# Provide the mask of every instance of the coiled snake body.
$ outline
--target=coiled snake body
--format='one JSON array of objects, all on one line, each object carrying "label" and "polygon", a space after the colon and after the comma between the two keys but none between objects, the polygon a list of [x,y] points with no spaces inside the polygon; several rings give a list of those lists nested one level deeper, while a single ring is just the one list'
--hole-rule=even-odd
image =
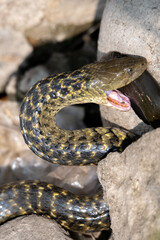
[{"label": "coiled snake body", "polygon": [[[114,89],[116,89],[128,84],[141,75],[146,68],[146,60],[142,57],[123,57],[125,58],[116,59],[105,62],[98,62],[84,66],[80,69],[70,73],[63,73],[43,79],[34,85],[25,97],[21,107],[20,118],[21,129],[26,143],[35,154],[44,159],[53,163],[65,165],[79,165],[96,164],[110,152],[115,151],[123,151],[126,146],[133,140],[134,134],[122,128],[102,128],[104,127],[76,130],[72,131],[61,129],[56,125],[56,115],[59,110],[68,105],[91,102],[108,105],[125,111],[129,109],[129,102],[127,98]],[[87,197],[76,196],[51,184],[43,183],[36,181],[23,181],[21,182],[5,185],[0,188],[0,223],[4,222],[8,219],[21,215],[35,213],[44,215],[55,219],[63,226],[74,231],[89,232],[94,231],[98,231],[109,228],[110,223],[108,207],[106,206],[100,193],[91,198]]]}]

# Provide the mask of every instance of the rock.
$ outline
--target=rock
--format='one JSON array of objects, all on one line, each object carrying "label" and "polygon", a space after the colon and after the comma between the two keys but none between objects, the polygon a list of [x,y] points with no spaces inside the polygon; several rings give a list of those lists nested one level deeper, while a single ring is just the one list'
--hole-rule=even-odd
[{"label": "rock", "polygon": [[148,69],[152,75],[156,80],[160,82],[160,47],[159,14],[160,7],[159,0],[153,0],[139,1],[137,0],[133,2],[129,1],[121,0],[112,0],[106,2],[106,6],[104,11],[103,18],[101,24],[98,48],[99,52],[99,58],[103,53],[107,53],[111,51],[117,51],[122,53],[139,55],[145,57],[149,64]]},{"label": "rock", "polygon": [[63,240],[71,240],[68,233],[62,228],[53,220],[47,219],[44,217],[37,216],[35,215],[31,215],[33,216],[21,217],[17,218],[8,222],[1,226],[0,227],[0,239],[7,240],[11,240],[9,239],[16,240],[58,240],[56,239]]},{"label": "rock", "polygon": [[133,143],[121,154],[116,152],[108,155],[106,159],[100,162],[98,168],[98,175],[101,183],[102,183],[104,191],[104,197],[108,204],[109,204],[111,220],[111,225],[113,232],[114,240],[147,240],[152,239],[156,240],[160,239],[160,203],[159,199],[160,187],[160,163],[159,159],[160,155],[160,128],[143,135],[139,140]]},{"label": "rock", "polygon": [[[160,129],[155,130],[145,134],[144,133],[153,129],[148,125],[144,124],[136,115],[132,109],[128,112],[122,112],[101,106],[101,112],[105,125],[120,125],[126,128],[131,129],[138,134],[144,134],[140,139],[129,146],[122,154],[116,153],[109,154],[106,159],[100,162],[98,168],[98,175],[104,190],[104,197],[110,208],[111,224],[114,240],[147,240],[152,239],[156,240],[160,239],[160,219],[159,215],[160,209],[159,197],[160,181],[159,173],[160,169],[160,165],[159,161],[160,151],[159,147],[160,143],[159,137]],[[98,55],[99,59],[106,53],[114,51],[129,54],[141,55],[147,58],[149,64],[148,69],[154,78],[160,82],[160,74],[159,60],[160,52],[158,18],[159,16],[159,0],[145,1],[146,2],[136,1],[132,2],[123,0],[113,0],[107,1],[102,20],[99,39],[98,50]]]},{"label": "rock", "polygon": [[[1,27],[6,26],[10,26],[10,27],[22,32],[23,33],[24,33],[26,29],[33,27],[34,25],[38,25],[40,21],[42,21],[43,15],[44,17],[45,1],[43,0],[41,0],[37,2],[36,1],[26,0],[20,2],[17,0],[13,2],[9,0],[4,0],[1,4],[0,12],[1,16],[1,20],[0,25]],[[8,14],[8,10],[11,9],[10,14]],[[26,6],[28,7],[23,7]]]},{"label": "rock", "polygon": [[[114,240],[139,240],[160,239],[160,219],[159,215],[160,209],[159,197],[160,181],[159,173],[160,169],[160,165],[159,161],[160,151],[159,147],[160,143],[159,137],[160,129],[154,130],[148,125],[144,124],[136,115],[132,109],[128,112],[119,112],[113,109],[101,106],[101,114],[105,125],[120,125],[128,129],[132,129],[136,134],[145,134],[137,141],[128,146],[122,154],[116,153],[110,153],[107,158],[99,163],[98,170],[98,175],[104,190],[104,197],[110,208],[111,224]],[[122,0],[112,0],[106,2],[106,6],[104,12],[100,32],[98,47],[98,57],[99,59],[106,53],[114,51],[129,54],[141,55],[147,58],[149,64],[148,69],[154,78],[160,82],[160,74],[159,60],[160,52],[158,18],[159,16],[159,0],[148,0],[144,2],[138,1],[133,2]]]},{"label": "rock", "polygon": [[91,28],[88,32],[80,35],[73,39],[71,39],[65,42],[59,43],[50,43],[34,48],[32,53],[27,56],[19,67],[17,73],[10,77],[6,87],[5,91],[10,99],[19,100],[23,100],[26,93],[30,88],[30,87],[43,78],[63,72],[69,72],[82,67],[83,65],[88,64],[96,60],[96,41],[92,36],[90,31],[93,31],[98,38],[97,25]]},{"label": "rock", "polygon": [[38,179],[52,171],[52,165],[47,162],[42,160],[30,151],[27,146],[24,142],[22,135],[20,131],[19,120],[19,107],[18,103],[14,102],[6,101],[0,101],[0,113],[1,111],[0,118],[0,185],[9,182],[16,181],[24,179]]},{"label": "rock", "polygon": [[74,106],[69,106],[63,109],[57,114],[56,119],[58,125],[62,128],[70,130],[77,129],[85,128],[86,127],[84,123],[83,124],[84,114],[84,108],[79,106],[80,107]]},{"label": "rock", "polygon": [[[49,75],[49,73],[46,68],[40,65],[35,67],[27,71],[26,72],[23,77],[21,81],[19,82],[19,86],[18,86],[21,92],[22,91],[23,93],[23,98],[26,93],[35,83],[41,79],[42,79]],[[8,95],[11,93],[7,92]]]},{"label": "rock", "polygon": [[140,119],[138,117],[135,113],[132,108],[127,112],[122,112],[115,109],[103,106],[100,106],[100,108],[103,124],[105,126],[111,126],[109,127],[116,126],[121,126],[127,129],[131,130],[136,134],[140,135],[153,129],[151,126],[146,124]]},{"label": "rock", "polygon": [[[23,33],[27,37],[31,44],[37,45],[37,44],[48,41],[61,41],[68,38],[72,37],[86,30],[95,21],[100,21],[102,13],[104,8],[105,0],[83,0],[80,4],[78,0],[74,1],[70,0],[69,1],[61,0],[51,1],[53,0],[41,0],[37,2],[30,0],[24,0],[20,2],[17,0],[13,2],[6,0],[1,3],[0,13],[1,17],[0,27],[8,26],[17,30]],[[8,8],[12,9],[8,15]]]},{"label": "rock", "polygon": [[[146,0],[145,3],[137,0],[133,2],[122,0],[112,0],[106,2],[106,6],[102,17],[100,32],[98,44],[98,60],[106,53],[114,51],[117,51],[122,53],[140,55],[145,56],[149,64],[148,65],[148,69],[152,75],[156,80],[160,82],[160,68],[159,64],[160,60],[160,50],[158,18],[159,16],[159,0]],[[136,115],[131,109],[128,113],[118,111],[110,108],[101,107],[102,118],[106,120],[105,125],[111,125],[110,121],[111,122],[129,129],[132,129],[135,133],[142,134],[152,129],[149,125],[144,124]]]},{"label": "rock", "polygon": [[[36,46],[48,42],[62,41],[71,37],[75,36],[88,29],[93,23],[93,22],[100,21],[104,7],[105,0],[83,0],[80,5],[78,0],[74,1],[56,0],[57,1],[47,0],[41,0],[37,2],[30,0],[24,0],[19,2],[18,0],[13,1],[7,0],[2,0],[0,8],[0,14],[1,18],[0,23],[0,46],[1,44],[0,53],[0,93],[4,92],[5,86],[10,79],[11,75],[17,72],[18,67],[25,57],[31,53],[31,47],[29,44]],[[12,9],[11,10],[8,15],[8,9]],[[13,89],[8,89],[11,90],[13,95]],[[87,8],[87,14],[85,13]]]},{"label": "rock", "polygon": [[[31,47],[30,47],[22,33],[15,30],[9,27],[4,27],[0,26],[0,46],[1,44],[0,53],[0,80],[1,78],[0,85],[0,93],[4,91],[4,88],[11,75],[12,74],[16,71],[18,66],[26,56],[31,51]],[[7,11],[7,16],[11,15],[9,14],[8,13],[8,9]],[[0,14],[3,14],[1,12],[1,10],[0,9]],[[2,15],[1,15],[1,19],[2,21]]]}]

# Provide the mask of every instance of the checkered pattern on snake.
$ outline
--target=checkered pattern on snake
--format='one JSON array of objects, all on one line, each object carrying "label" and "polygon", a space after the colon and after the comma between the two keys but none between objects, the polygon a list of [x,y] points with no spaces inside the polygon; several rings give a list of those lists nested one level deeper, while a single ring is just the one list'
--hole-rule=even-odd
[{"label": "checkered pattern on snake", "polygon": [[[142,57],[123,57],[125,58],[116,59],[105,62],[98,62],[87,65],[71,73],[63,73],[45,78],[35,84],[26,95],[22,104],[20,112],[20,122],[23,136],[26,143],[32,151],[40,157],[52,163],[64,165],[81,165],[96,164],[110,152],[117,151],[123,151],[126,146],[133,141],[134,134],[127,130],[119,127],[115,127],[111,128],[107,127],[89,128],[71,131],[59,128],[56,124],[56,113],[68,105],[92,102],[99,104],[109,105],[106,93],[111,90],[116,89],[128,84],[141,75],[146,68],[146,60]],[[87,232],[98,231],[105,229],[109,229],[110,225],[109,212],[108,208],[104,201],[101,192],[92,197],[74,195],[65,190],[59,188],[47,183],[36,181],[21,181],[21,182],[5,185],[0,188],[0,224],[11,218],[21,215],[34,213],[44,215],[51,218],[55,218],[62,226],[73,231]]]}]

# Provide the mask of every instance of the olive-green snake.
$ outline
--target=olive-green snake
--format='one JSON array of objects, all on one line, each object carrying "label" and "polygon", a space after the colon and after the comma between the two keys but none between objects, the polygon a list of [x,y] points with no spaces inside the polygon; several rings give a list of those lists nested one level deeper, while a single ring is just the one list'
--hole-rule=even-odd
[{"label": "olive-green snake", "polygon": [[[129,100],[116,89],[125,86],[141,75],[147,66],[146,60],[142,57],[125,57],[104,62],[98,62],[87,65],[71,73],[63,73],[45,78],[35,84],[26,95],[22,104],[20,112],[20,122],[23,135],[26,143],[32,151],[40,157],[50,162],[63,165],[79,165],[96,164],[110,152],[117,151],[123,151],[126,146],[133,141],[134,134],[127,130],[119,127],[107,128],[102,127],[81,129],[72,131],[61,129],[56,125],[56,115],[58,111],[65,107],[70,105],[90,102],[107,105],[125,111],[129,110]],[[104,229],[109,229],[110,225],[109,213],[108,208],[104,201],[101,193],[97,194],[93,197],[73,195],[67,191],[46,183],[37,181],[24,181],[5,185],[0,188],[0,224],[11,218],[22,215],[34,213],[44,215],[51,218],[55,218],[61,225],[70,230],[83,232],[100,231]]]}]

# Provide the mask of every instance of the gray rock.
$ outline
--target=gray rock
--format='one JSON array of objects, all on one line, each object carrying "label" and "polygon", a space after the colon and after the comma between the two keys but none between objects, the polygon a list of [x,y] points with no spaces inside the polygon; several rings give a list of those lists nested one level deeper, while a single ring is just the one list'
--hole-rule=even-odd
[{"label": "gray rock", "polygon": [[[148,64],[148,69],[153,76],[159,82],[160,70],[159,64],[160,60],[160,41],[158,20],[159,14],[159,0],[151,0],[142,1],[137,0],[133,2],[129,1],[121,0],[112,0],[106,2],[106,6],[102,17],[100,32],[98,44],[98,59],[100,59],[104,54],[109,52],[116,51],[128,54],[142,55],[147,58]],[[126,128],[131,129],[138,134],[142,134],[152,129],[153,128],[143,123],[136,115],[132,109],[128,112],[119,112],[113,109],[104,107],[102,105],[101,110],[103,121],[105,125],[110,126],[114,124],[122,126]]]},{"label": "gray rock", "polygon": [[146,57],[148,63],[148,69],[152,75],[156,80],[160,82],[160,30],[159,32],[160,25],[159,20],[160,4],[159,0],[137,0],[133,1],[119,0],[111,0],[106,2],[106,6],[104,11],[103,18],[101,24],[99,40],[98,46],[99,50],[99,58],[102,53],[107,53],[111,51],[117,51],[122,53],[140,55]]},{"label": "gray rock", "polygon": [[105,126],[111,126],[109,127],[116,126],[121,126],[127,129],[131,130],[136,134],[140,135],[153,129],[151,126],[146,124],[140,119],[138,117],[135,113],[132,108],[127,112],[123,112],[119,111],[116,109],[103,106],[100,106],[100,108],[103,124]]},{"label": "gray rock", "polygon": [[24,217],[20,217],[10,221],[1,226],[0,227],[0,240],[51,240],[58,240],[56,239],[63,240],[70,240],[69,234],[63,229],[53,220],[47,219],[43,217],[32,215],[33,216]]},{"label": "gray rock", "polygon": [[[49,74],[49,73],[46,68],[40,65],[35,67],[27,71],[26,72],[23,77],[19,84],[19,89],[24,93],[25,93],[37,82],[41,79],[42,79],[48,76]],[[7,92],[8,95],[11,93]]]},{"label": "gray rock", "polygon": [[139,240],[160,239],[160,203],[159,199],[160,191],[160,160],[159,162],[160,154],[160,129],[157,129],[143,135],[138,141],[133,143],[121,154],[116,152],[108,155],[106,159],[101,161],[98,167],[98,175],[104,190],[104,197],[108,204],[109,204],[111,220],[111,225],[114,237],[115,240]]},{"label": "gray rock", "polygon": [[[22,62],[26,55],[28,55],[31,50],[31,48],[27,42],[27,41],[21,32],[19,32],[9,27],[4,27],[6,28],[0,26],[0,75],[0,80],[1,78],[0,85],[0,93],[3,92],[5,85],[9,79],[10,75],[17,70],[18,65]],[[0,7],[0,11],[1,19],[2,21],[1,9]],[[8,12],[7,10],[7,15],[9,15]]]},{"label": "gray rock", "polygon": [[[160,219],[159,215],[160,209],[159,199],[160,179],[159,175],[160,167],[159,156],[160,158],[160,138],[159,140],[160,129],[152,131],[151,127],[143,123],[136,115],[132,109],[128,112],[121,112],[101,106],[101,112],[104,124],[108,126],[119,125],[132,130],[136,133],[140,134],[144,134],[139,140],[129,146],[122,154],[116,153],[109,154],[106,159],[100,162],[98,168],[98,175],[104,189],[104,197],[109,205],[113,232],[113,238],[116,240],[139,240],[160,239]],[[160,48],[158,19],[159,15],[159,0],[135,1],[115,0],[107,1],[102,20],[98,45],[98,58],[100,59],[103,54],[113,51],[123,52],[121,53],[140,55],[146,57],[149,63],[148,69],[155,79],[160,82],[159,52]]]}]

